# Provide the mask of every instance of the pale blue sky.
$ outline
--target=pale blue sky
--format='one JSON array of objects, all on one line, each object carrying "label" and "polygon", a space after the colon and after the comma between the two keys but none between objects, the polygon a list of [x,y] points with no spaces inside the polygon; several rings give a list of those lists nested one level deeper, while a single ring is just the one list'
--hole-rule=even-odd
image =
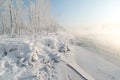
[{"label": "pale blue sky", "polygon": [[52,13],[58,16],[57,18],[59,22],[63,25],[68,26],[78,26],[82,24],[92,24],[90,23],[97,24],[104,24],[115,23],[119,23],[120,19],[120,0],[49,0],[51,1],[51,5]]}]

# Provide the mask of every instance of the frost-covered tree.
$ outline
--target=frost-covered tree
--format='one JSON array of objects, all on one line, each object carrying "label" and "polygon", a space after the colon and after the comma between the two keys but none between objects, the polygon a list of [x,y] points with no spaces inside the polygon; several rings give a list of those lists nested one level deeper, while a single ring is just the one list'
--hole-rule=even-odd
[{"label": "frost-covered tree", "polygon": [[0,9],[0,28],[2,32],[2,34],[9,34],[11,37],[25,35],[38,35],[49,34],[49,33],[57,31],[57,26],[59,26],[55,20],[54,20],[50,14],[50,5],[48,1],[46,0],[6,0]]}]

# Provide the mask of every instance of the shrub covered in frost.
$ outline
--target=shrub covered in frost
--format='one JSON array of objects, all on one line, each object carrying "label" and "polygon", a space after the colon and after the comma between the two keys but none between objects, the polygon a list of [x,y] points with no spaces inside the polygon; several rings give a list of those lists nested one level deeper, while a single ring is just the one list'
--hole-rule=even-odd
[{"label": "shrub covered in frost", "polygon": [[[69,46],[67,40],[63,40],[61,37],[57,36],[52,36],[48,37],[49,36],[45,37],[40,40],[38,39],[39,40],[19,41],[13,41],[15,42],[8,41],[1,44],[0,45],[0,66],[0,70],[4,70],[3,72],[7,72],[8,70],[12,72],[12,74],[8,73],[6,74],[10,75],[14,75],[14,74],[18,75],[20,74],[22,76],[15,76],[19,79],[24,79],[22,80],[29,78],[27,79],[35,80],[39,78],[40,79],[47,80],[45,79],[51,78],[51,80],[56,80],[55,68],[55,64],[60,62],[61,60],[61,56],[63,56],[70,51]],[[0,79],[4,80],[6,76],[6,75],[4,76],[0,75],[1,77]],[[9,79],[13,80],[12,78]],[[2,65],[2,69],[1,67]],[[1,73],[3,74],[5,73]]]}]

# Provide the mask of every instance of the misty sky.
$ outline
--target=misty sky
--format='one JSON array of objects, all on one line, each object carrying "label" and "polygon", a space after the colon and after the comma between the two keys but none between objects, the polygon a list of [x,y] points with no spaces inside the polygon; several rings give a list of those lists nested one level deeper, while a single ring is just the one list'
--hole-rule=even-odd
[{"label": "misty sky", "polygon": [[58,20],[62,25],[67,26],[78,26],[82,25],[97,24],[119,24],[120,18],[120,0],[50,0],[51,2],[52,9],[52,13],[56,15],[58,19]]}]

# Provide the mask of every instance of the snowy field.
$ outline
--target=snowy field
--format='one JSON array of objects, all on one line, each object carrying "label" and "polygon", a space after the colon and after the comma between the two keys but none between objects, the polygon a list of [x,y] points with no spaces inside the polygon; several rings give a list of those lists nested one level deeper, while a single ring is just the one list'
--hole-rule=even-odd
[{"label": "snowy field", "polygon": [[119,80],[120,78],[119,76],[120,72],[120,66],[119,61],[115,63],[114,62],[114,57],[112,58],[105,53],[105,51],[99,52],[102,50],[98,48],[91,42],[88,39],[76,37],[75,35],[68,35],[64,33],[65,34],[53,34],[51,35],[33,39],[27,38],[20,38],[22,39],[16,38],[11,39],[9,38],[2,38],[1,36],[0,49],[0,80]]},{"label": "snowy field", "polygon": [[[75,62],[71,64],[72,63],[68,62],[68,61],[70,57],[72,58],[69,60],[73,61],[75,59],[71,57],[73,56],[72,50],[73,50],[70,43],[71,43],[70,39],[62,35],[50,35],[52,36],[48,36],[36,39],[7,39],[1,38],[0,47],[0,80],[74,80],[72,79],[81,80],[86,80],[89,75],[88,75],[80,68],[78,66]],[[83,75],[79,72],[83,71]],[[79,69],[81,70],[76,70]]]}]

